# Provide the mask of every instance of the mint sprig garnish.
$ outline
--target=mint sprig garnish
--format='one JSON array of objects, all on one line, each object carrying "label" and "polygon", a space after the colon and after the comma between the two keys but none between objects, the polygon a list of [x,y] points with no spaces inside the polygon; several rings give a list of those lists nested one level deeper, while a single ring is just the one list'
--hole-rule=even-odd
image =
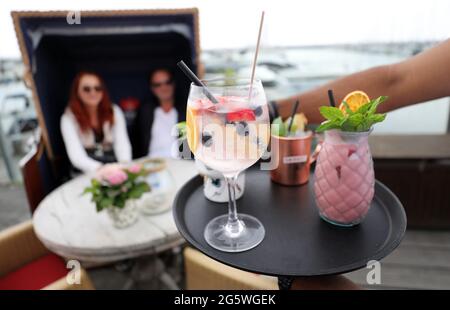
[{"label": "mint sprig garnish", "polygon": [[316,132],[321,132],[332,129],[339,129],[343,131],[356,132],[369,131],[373,124],[384,121],[386,114],[384,113],[376,113],[377,107],[382,103],[387,100],[388,96],[381,96],[359,107],[357,111],[353,112],[349,107],[347,103],[343,102],[346,112],[344,114],[338,107],[324,106],[320,107],[319,110],[321,114],[326,120],[316,130]]}]

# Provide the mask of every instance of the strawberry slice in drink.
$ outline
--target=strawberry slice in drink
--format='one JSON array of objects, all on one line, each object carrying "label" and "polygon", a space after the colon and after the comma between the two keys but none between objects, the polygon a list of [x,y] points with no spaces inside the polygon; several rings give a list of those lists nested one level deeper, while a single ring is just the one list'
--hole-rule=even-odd
[{"label": "strawberry slice in drink", "polygon": [[228,122],[248,121],[255,121],[256,118],[255,117],[254,111],[250,109],[244,109],[239,111],[231,112],[227,113],[226,117]]}]

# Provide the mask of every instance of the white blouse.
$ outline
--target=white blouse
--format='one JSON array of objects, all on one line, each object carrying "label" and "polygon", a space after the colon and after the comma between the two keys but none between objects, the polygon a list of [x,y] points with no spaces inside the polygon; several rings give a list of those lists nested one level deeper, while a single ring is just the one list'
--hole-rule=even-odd
[{"label": "white blouse", "polygon": [[[84,172],[89,172],[94,171],[102,165],[102,163],[91,158],[87,154],[85,148],[89,148],[95,146],[95,139],[93,131],[82,132],[75,117],[68,107],[61,118],[60,126],[62,135],[68,156],[73,166]],[[114,125],[112,126],[108,123],[104,124],[103,129],[105,140],[111,142],[116,157],[119,162],[127,162],[132,160],[132,151],[131,146],[127,132],[125,118],[119,106],[113,105],[114,120]]]},{"label": "white blouse", "polygon": [[178,115],[177,111],[174,107],[168,112],[164,112],[161,107],[157,107],[154,111],[154,115],[153,120],[151,131],[151,137],[149,149],[149,157],[161,157],[170,158],[172,154],[171,153],[172,147],[175,141],[176,141],[176,137],[172,136],[172,131],[173,127],[177,124],[178,119]]}]

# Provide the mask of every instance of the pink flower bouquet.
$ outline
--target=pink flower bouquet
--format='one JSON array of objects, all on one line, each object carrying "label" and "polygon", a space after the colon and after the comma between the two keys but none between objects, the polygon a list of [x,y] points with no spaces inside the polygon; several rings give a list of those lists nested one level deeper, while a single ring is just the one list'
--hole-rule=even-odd
[{"label": "pink flower bouquet", "polygon": [[138,199],[146,192],[150,192],[150,187],[148,183],[142,180],[142,178],[146,173],[142,166],[137,164],[125,168],[117,164],[112,164],[110,165],[106,165],[98,170],[95,177],[91,181],[91,186],[85,188],[83,194],[89,193],[92,194],[92,201],[96,204],[96,208],[98,212],[106,208],[114,207],[123,209],[126,203],[130,199]]}]

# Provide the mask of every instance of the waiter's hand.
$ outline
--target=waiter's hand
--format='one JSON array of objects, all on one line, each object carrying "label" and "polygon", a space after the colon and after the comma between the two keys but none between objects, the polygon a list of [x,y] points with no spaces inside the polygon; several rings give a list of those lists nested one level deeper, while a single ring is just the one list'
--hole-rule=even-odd
[{"label": "waiter's hand", "polygon": [[291,286],[291,290],[358,290],[363,289],[345,277],[340,275],[336,275],[334,276],[325,276],[303,277],[299,277],[295,278]]}]

